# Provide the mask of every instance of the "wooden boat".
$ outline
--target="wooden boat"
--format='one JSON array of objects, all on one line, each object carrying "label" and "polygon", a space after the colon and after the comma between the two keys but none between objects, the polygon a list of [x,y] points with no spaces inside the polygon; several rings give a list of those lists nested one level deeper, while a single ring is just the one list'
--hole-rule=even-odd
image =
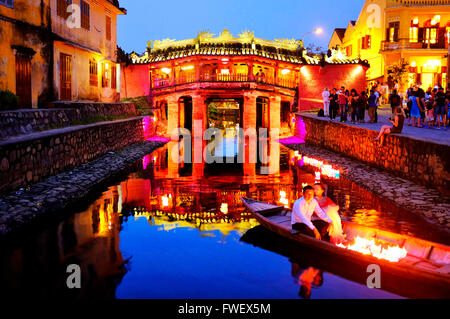
[{"label": "wooden boat", "polygon": [[291,211],[283,207],[269,204],[246,198],[241,198],[244,204],[252,213],[261,225],[271,231],[298,244],[314,249],[329,256],[331,262],[337,262],[344,267],[352,267],[357,265],[364,270],[366,278],[371,274],[367,272],[367,265],[380,265],[382,278],[384,274],[390,281],[384,280],[381,285],[388,290],[398,290],[396,286],[413,282],[416,289],[421,289],[421,296],[433,298],[450,298],[450,247],[445,245],[403,235],[393,233],[347,222],[341,222],[347,241],[353,242],[356,237],[374,239],[378,242],[389,245],[396,245],[407,250],[408,255],[397,262],[392,262],[334,245],[328,242],[319,240],[292,230],[291,223]]}]

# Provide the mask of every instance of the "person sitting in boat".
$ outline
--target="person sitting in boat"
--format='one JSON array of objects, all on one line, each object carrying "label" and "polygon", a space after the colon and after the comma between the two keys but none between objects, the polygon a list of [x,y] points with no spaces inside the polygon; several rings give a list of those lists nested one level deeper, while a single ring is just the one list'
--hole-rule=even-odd
[{"label": "person sitting in boat", "polygon": [[331,242],[336,245],[340,244],[346,239],[343,232],[341,218],[339,214],[339,206],[333,202],[330,198],[326,196],[325,191],[325,186],[319,182],[314,185],[315,197],[321,208],[333,222],[329,225],[328,232]]},{"label": "person sitting in boat", "polygon": [[[317,201],[314,197],[314,188],[310,186],[306,186],[303,190],[303,197],[296,201],[293,206],[291,218],[292,229],[320,240],[323,238],[327,240],[327,230],[332,221],[320,207]],[[312,221],[311,218],[315,213],[321,220]]]}]

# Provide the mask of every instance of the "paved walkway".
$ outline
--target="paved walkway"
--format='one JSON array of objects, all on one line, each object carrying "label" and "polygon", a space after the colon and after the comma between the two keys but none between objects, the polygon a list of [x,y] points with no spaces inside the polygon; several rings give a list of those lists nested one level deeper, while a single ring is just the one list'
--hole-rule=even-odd
[{"label": "paved walkway", "polygon": [[[448,131],[434,129],[424,128],[420,128],[412,127],[407,125],[407,121],[405,121],[405,125],[403,131],[401,135],[416,139],[450,146],[450,129],[446,130]],[[351,124],[350,122],[344,123],[350,126],[361,127],[370,130],[379,131],[383,125],[392,125],[389,121],[392,112],[390,106],[386,104],[386,106],[378,110],[379,122],[375,124],[368,123],[360,124]],[[325,120],[329,120],[329,119],[317,117],[317,114],[307,113],[300,113],[303,115],[314,117],[318,119]],[[367,112],[366,113],[366,121],[370,120],[369,119]],[[340,119],[336,119],[337,121]]]}]

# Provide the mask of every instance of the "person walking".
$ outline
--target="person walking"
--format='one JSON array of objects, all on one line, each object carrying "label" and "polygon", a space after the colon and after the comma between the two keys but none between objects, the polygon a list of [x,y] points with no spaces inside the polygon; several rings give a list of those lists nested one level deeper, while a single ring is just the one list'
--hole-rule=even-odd
[{"label": "person walking", "polygon": [[322,96],[324,105],[324,116],[326,117],[330,117],[330,95],[331,95],[328,88],[324,88],[326,89],[322,92]]}]

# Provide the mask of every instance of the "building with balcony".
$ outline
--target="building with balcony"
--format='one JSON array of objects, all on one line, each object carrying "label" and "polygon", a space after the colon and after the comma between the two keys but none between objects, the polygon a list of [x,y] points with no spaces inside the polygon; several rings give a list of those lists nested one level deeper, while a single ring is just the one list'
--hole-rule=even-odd
[{"label": "building with balcony", "polygon": [[45,106],[47,102],[58,100],[69,101],[97,101],[108,102],[117,100],[120,89],[120,67],[117,63],[116,21],[118,16],[126,13],[125,9],[120,8],[118,0],[45,0],[39,1],[17,0],[0,0],[0,90],[8,90],[19,96],[19,108],[33,108]]},{"label": "building with balcony", "polygon": [[256,38],[253,32],[242,32],[237,38],[225,30],[217,37],[208,32],[200,32],[197,38],[179,41],[171,40],[151,41],[145,54],[139,55],[133,52],[130,57],[132,63],[122,70],[122,96],[127,97],[147,96],[152,106],[161,111],[160,120],[167,121],[167,131],[170,136],[174,129],[179,127],[194,131],[199,124],[199,131],[211,127],[223,129],[240,127],[246,130],[250,128],[289,129],[290,113],[295,110],[308,110],[322,107],[321,93],[327,85],[330,88],[342,85],[360,90],[365,89],[365,72],[368,67],[367,63],[358,59],[353,60],[342,58],[335,52],[329,56],[308,56],[299,41],[285,39],[272,41]]},{"label": "building with balcony", "polygon": [[367,73],[367,80],[391,81],[388,71],[390,65],[403,61],[408,64],[408,77],[400,84],[404,87],[419,83],[426,89],[431,86],[438,85],[446,86],[447,80],[447,61],[446,56],[448,52],[450,29],[450,1],[443,0],[408,1],[398,0],[366,0],[356,23],[349,23],[343,37],[337,37],[338,28],[330,41],[329,48],[339,47],[349,58],[360,58],[364,60],[368,60],[371,66]]}]

